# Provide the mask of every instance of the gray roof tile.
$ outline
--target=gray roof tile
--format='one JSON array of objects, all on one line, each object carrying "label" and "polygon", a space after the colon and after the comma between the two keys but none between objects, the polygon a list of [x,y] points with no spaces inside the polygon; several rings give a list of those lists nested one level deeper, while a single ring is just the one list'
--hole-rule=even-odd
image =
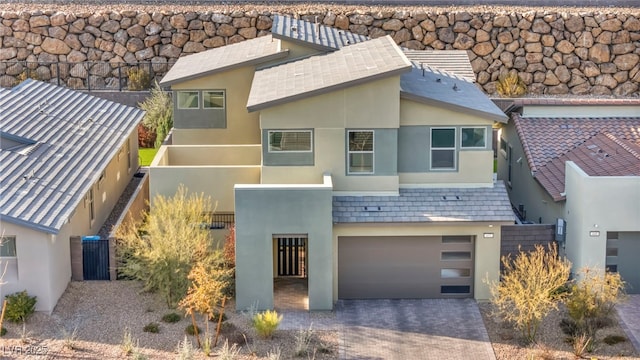
[{"label": "gray roof tile", "polygon": [[369,37],[338,29],[324,25],[286,16],[275,15],[273,21],[271,32],[273,37],[296,42],[304,43],[304,45],[324,51],[333,51],[352,44],[363,42],[369,40]]},{"label": "gray roof tile", "polygon": [[[458,222],[491,221],[510,222],[515,220],[509,199],[504,184],[500,181],[489,188],[438,188],[400,189],[398,196],[333,196],[333,223],[376,222],[382,223],[401,222]],[[458,195],[461,200],[444,200],[443,196]],[[381,211],[366,211],[364,207],[377,207],[381,207]]]},{"label": "gray roof tile", "polygon": [[315,56],[301,60],[257,71],[254,77],[247,105],[248,111],[255,111],[292,101],[314,96],[371,81],[377,79],[400,74],[407,71],[411,68],[411,64],[402,53],[391,37],[387,36],[346,47],[331,53]]},{"label": "gray roof tile", "polygon": [[28,79],[12,90],[0,91],[0,128],[3,139],[20,139],[23,144],[17,148],[0,150],[0,215],[3,220],[53,234],[58,233],[90,188],[98,179],[102,172],[141,120],[144,114],[142,110],[130,107],[50,84]]},{"label": "gray roof tile", "polygon": [[496,121],[506,123],[508,118],[501,109],[496,106],[475,84],[460,76],[425,65],[413,62],[412,71],[401,75],[401,97],[415,101],[447,107],[455,111],[459,111],[481,116]]},{"label": "gray roof tile", "polygon": [[255,65],[275,59],[287,57],[288,51],[280,49],[280,41],[275,39],[271,35],[267,35],[238,43],[224,46],[179,58],[160,82],[161,86],[166,86],[176,83],[203,76],[217,73],[244,66]]},{"label": "gray roof tile", "polygon": [[453,74],[460,76],[472,82],[476,82],[476,76],[473,70],[467,51],[463,50],[417,50],[403,49],[405,54],[410,61],[415,62]]}]

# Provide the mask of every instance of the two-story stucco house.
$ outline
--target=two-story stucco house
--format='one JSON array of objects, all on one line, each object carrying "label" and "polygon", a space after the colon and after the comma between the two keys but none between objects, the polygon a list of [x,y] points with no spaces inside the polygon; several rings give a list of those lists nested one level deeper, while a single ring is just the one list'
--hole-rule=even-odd
[{"label": "two-story stucco house", "polygon": [[640,99],[521,99],[513,104],[510,123],[501,129],[498,159],[498,177],[505,181],[513,205],[526,220],[537,223],[556,223],[559,218],[565,234],[560,239],[561,248],[574,266],[574,271],[586,267],[619,272],[628,285],[627,292],[640,293],[640,265],[637,260],[640,253]]},{"label": "two-story stucco house", "polygon": [[[460,297],[489,298],[489,292],[482,280],[499,278],[500,227],[515,221],[503,183],[493,181],[491,135],[493,124],[508,119],[469,79],[467,73],[456,74],[408,59],[438,57],[432,53],[412,52],[408,56],[388,36],[372,39],[291,18],[276,16],[271,35],[180,58],[161,83],[172,88],[176,107],[172,145],[162,146],[150,169],[150,194],[172,194],[181,182],[191,191],[204,192],[217,201],[216,212],[236,214],[236,306],[243,309],[255,304],[262,308],[273,308],[274,277],[299,276],[308,278],[308,307],[312,310],[331,309],[337,299],[364,298],[443,298]],[[455,60],[460,53],[445,53]]]},{"label": "two-story stucco house", "polygon": [[24,290],[37,297],[36,310],[51,312],[71,279],[70,236],[96,235],[138,167],[137,126],[144,115],[144,111],[43,82],[28,79],[12,89],[0,89],[0,241],[0,272],[6,270],[0,296]]}]

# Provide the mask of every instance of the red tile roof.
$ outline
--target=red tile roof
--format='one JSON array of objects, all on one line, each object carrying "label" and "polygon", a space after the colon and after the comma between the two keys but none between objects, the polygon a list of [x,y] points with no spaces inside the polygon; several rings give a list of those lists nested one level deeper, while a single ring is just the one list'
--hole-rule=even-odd
[{"label": "red tile roof", "polygon": [[534,177],[556,201],[564,200],[565,161],[573,161],[590,176],[640,176],[640,118],[523,118],[515,112],[512,118],[522,143],[527,160]]},{"label": "red tile roof", "polygon": [[513,104],[517,106],[530,105],[571,105],[569,106],[577,105],[581,106],[590,105],[640,105],[640,98],[522,98],[518,99],[514,99]]}]

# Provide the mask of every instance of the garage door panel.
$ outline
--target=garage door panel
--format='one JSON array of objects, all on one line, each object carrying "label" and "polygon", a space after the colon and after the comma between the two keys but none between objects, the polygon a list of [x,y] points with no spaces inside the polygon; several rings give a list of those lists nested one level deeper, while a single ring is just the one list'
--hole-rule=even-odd
[{"label": "garage door panel", "polygon": [[[338,296],[343,299],[358,298],[429,298],[452,297],[468,297],[472,295],[473,272],[473,243],[469,236],[443,241],[443,237],[431,236],[409,236],[405,237],[338,237]],[[448,293],[442,295],[443,290]],[[451,260],[442,260],[443,257]]]}]

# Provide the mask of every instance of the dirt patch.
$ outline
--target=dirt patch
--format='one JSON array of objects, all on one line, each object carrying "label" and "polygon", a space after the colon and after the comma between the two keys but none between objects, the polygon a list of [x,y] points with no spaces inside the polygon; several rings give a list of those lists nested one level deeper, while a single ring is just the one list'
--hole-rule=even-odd
[{"label": "dirt patch", "polygon": [[[561,320],[568,317],[565,307],[563,307],[547,316],[542,323],[538,332],[536,344],[524,345],[519,331],[491,316],[491,304],[482,302],[479,306],[497,360],[545,359],[576,359],[572,345],[569,341],[568,336],[563,333],[559,325]],[[619,325],[616,318],[609,327],[602,329],[598,332],[594,351],[590,353],[585,351],[583,357],[589,359],[621,359],[640,358],[629,340],[612,345],[605,344],[602,340],[609,335],[627,336]]]},{"label": "dirt patch", "polygon": [[[7,334],[0,339],[1,359],[29,358],[40,359],[121,359],[126,357],[122,349],[125,328],[129,330],[137,353],[149,359],[176,359],[178,342],[185,340],[185,328],[191,323],[190,318],[182,318],[176,323],[164,323],[161,318],[166,314],[172,312],[157,295],[143,292],[140,283],[132,281],[97,282],[71,282],[52,314],[35,313],[24,326],[5,322]],[[278,330],[272,339],[260,339],[251,327],[249,319],[245,314],[233,311],[234,305],[232,301],[227,308],[227,319],[224,324],[222,333],[214,352],[220,349],[227,339],[230,344],[236,343],[240,351],[239,359],[266,359],[268,353],[280,350],[282,359],[292,359],[297,357],[295,349],[296,338],[299,334],[299,330]],[[338,334],[334,331],[314,331],[310,347],[311,359],[315,348],[315,359],[338,359]],[[159,333],[143,332],[143,326],[153,322],[159,325]],[[77,338],[73,343],[75,349],[69,349],[66,345],[74,328]],[[195,359],[207,358],[197,349]],[[199,318],[199,326],[203,331],[205,327],[203,320]],[[211,333],[215,331],[215,322],[210,322]],[[194,336],[188,336],[194,347],[196,343]],[[307,354],[299,357],[306,359]]]}]

